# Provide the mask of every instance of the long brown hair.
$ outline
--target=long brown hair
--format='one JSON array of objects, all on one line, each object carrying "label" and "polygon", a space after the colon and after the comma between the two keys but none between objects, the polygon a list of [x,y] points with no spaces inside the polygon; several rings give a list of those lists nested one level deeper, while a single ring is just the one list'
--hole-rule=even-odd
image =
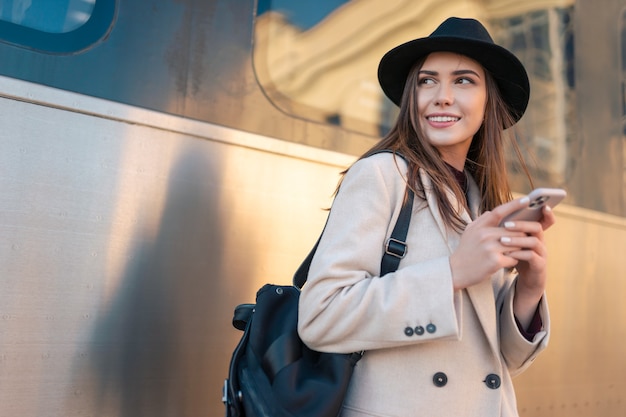
[{"label": "long brown hair", "polygon": [[[443,160],[437,148],[431,145],[422,131],[417,111],[417,86],[420,70],[426,58],[425,56],[413,66],[407,78],[400,106],[400,112],[394,126],[382,140],[362,155],[360,159],[367,157],[381,150],[388,149],[402,154],[408,160],[408,184],[419,197],[426,198],[419,177],[419,170],[423,169],[430,177],[434,186],[433,190],[442,216],[447,223],[457,230],[462,231],[467,225],[460,215],[462,207],[468,208],[464,192]],[[514,129],[503,130],[503,126],[510,126],[514,124],[509,110],[501,95],[494,79],[485,68],[487,96],[484,122],[474,136],[468,152],[465,168],[469,171],[479,187],[482,198],[480,206],[480,212],[488,211],[503,203],[512,200],[512,195],[507,175],[504,146],[504,140],[510,140],[520,167],[532,184],[532,180],[514,135]],[[446,190],[451,190],[461,206],[454,208],[446,194]]]}]

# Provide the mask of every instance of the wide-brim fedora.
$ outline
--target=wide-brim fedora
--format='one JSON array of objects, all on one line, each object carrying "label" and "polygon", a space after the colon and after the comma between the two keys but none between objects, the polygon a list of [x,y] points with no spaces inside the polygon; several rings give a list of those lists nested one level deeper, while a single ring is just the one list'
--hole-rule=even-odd
[{"label": "wide-brim fedora", "polygon": [[467,56],[478,62],[494,77],[503,98],[509,107],[510,113],[515,123],[521,118],[527,108],[530,95],[530,87],[527,73],[523,65],[515,55],[505,48],[495,44],[485,27],[478,20],[452,17],[447,19],[433,32],[428,37],[420,38],[404,43],[388,51],[382,58],[379,64],[378,71],[379,82],[386,96],[399,107],[408,74],[415,63],[421,58],[433,52],[453,52]]}]

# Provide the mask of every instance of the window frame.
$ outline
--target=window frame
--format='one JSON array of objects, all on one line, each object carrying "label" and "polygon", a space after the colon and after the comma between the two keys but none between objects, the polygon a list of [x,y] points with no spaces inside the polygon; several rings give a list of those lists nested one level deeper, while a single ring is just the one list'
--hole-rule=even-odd
[{"label": "window frame", "polygon": [[105,37],[111,30],[116,16],[118,0],[96,0],[90,17],[84,24],[68,32],[60,33],[53,33],[35,29],[11,22],[0,20],[0,42],[27,49],[35,50],[39,52],[53,54],[69,54],[78,53],[89,48]]}]

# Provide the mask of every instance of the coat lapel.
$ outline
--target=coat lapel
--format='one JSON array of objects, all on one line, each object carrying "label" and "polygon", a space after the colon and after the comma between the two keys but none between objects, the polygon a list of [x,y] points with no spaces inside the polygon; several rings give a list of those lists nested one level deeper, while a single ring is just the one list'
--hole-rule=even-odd
[{"label": "coat lapel", "polygon": [[[487,279],[479,284],[469,287],[466,290],[485,334],[494,353],[499,354],[497,339],[497,329],[495,297],[491,279]],[[455,250],[459,243],[461,235],[453,230],[447,227],[439,211],[439,207],[433,191],[433,184],[428,175],[425,171],[420,169],[420,178],[425,194],[428,206],[451,253]],[[469,223],[479,214],[480,198],[480,192],[476,184],[471,175],[468,175],[468,199],[471,215],[463,209],[462,218]],[[448,197],[452,204],[458,204],[457,200],[451,190],[447,190]]]}]

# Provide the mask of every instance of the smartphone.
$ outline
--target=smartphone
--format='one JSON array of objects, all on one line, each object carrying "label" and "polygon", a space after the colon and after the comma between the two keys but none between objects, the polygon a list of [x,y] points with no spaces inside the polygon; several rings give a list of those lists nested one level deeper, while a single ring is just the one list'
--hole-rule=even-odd
[{"label": "smartphone", "polygon": [[522,220],[529,221],[538,221],[542,216],[542,208],[546,205],[552,208],[554,207],[566,197],[566,191],[562,189],[552,188],[537,188],[527,195],[530,200],[529,205],[509,215],[502,220],[501,225],[508,221]]}]

